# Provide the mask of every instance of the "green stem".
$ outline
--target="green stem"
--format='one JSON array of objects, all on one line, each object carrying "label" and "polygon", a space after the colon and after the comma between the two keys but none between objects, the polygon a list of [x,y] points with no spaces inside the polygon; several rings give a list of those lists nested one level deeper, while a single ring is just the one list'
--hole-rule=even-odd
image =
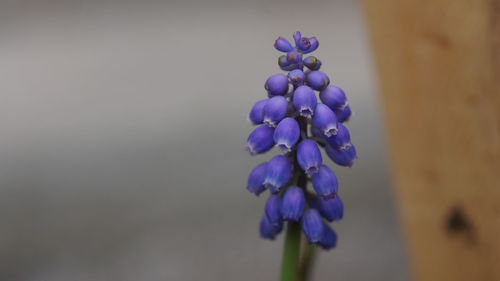
[{"label": "green stem", "polygon": [[300,240],[301,236],[300,227],[299,223],[293,222],[289,222],[287,225],[286,235],[285,240],[283,254],[281,272],[281,281],[296,281],[299,270],[300,246]]},{"label": "green stem", "polygon": [[308,281],[310,276],[310,274],[312,271],[312,266],[313,266],[316,254],[316,246],[314,245],[306,245],[305,249],[302,256],[300,265],[299,270],[298,277],[296,281]]}]

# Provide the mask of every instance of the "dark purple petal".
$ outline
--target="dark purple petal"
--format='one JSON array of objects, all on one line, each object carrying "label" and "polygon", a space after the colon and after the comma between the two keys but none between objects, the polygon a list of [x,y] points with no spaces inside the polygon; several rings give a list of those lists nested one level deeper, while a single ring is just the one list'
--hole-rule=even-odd
[{"label": "dark purple petal", "polygon": [[338,183],[337,178],[333,172],[325,165],[321,165],[318,172],[312,176],[312,184],[315,191],[318,195],[324,198],[333,198],[336,194],[338,190]]},{"label": "dark purple petal", "polygon": [[263,184],[273,193],[278,193],[283,186],[287,183],[291,177],[292,166],[290,162],[286,157],[281,155],[277,155],[272,158],[268,163],[266,174],[266,178]]},{"label": "dark purple petal", "polygon": [[265,190],[264,181],[266,176],[267,166],[267,162],[264,162],[255,167],[250,173],[247,180],[247,190],[248,190],[258,196],[261,193]]},{"label": "dark purple petal", "polygon": [[317,208],[321,215],[329,221],[336,221],[342,219],[344,210],[343,202],[337,193],[333,198],[326,199],[319,196],[315,197],[315,208]]},{"label": "dark purple petal", "polygon": [[282,217],[281,213],[282,199],[277,195],[271,194],[267,201],[266,200],[265,209],[265,213],[268,219],[269,223],[278,225],[282,223]]},{"label": "dark purple petal", "polygon": [[307,56],[303,61],[304,65],[311,70],[316,70],[320,69],[321,65],[321,61],[315,57],[313,56]]},{"label": "dark purple petal", "polygon": [[250,134],[248,138],[246,147],[247,151],[249,151],[251,155],[259,154],[260,153],[264,153],[271,149],[274,145],[273,137],[274,133],[274,129],[266,125],[262,125],[255,128]]},{"label": "dark purple petal", "polygon": [[320,71],[310,71],[306,76],[306,83],[312,88],[319,91],[322,90],[329,85],[330,81],[327,75],[324,73]]},{"label": "dark purple petal", "polygon": [[291,221],[299,221],[303,214],[305,207],[305,202],[304,191],[300,188],[296,186],[291,186],[285,191],[282,202],[281,209],[281,213],[284,220]]},{"label": "dark purple petal", "polygon": [[310,208],[304,212],[304,214],[301,220],[301,226],[302,230],[306,237],[309,243],[319,243],[323,236],[324,228],[324,224],[318,211],[315,209]]},{"label": "dark purple petal", "polygon": [[252,108],[249,114],[249,120],[254,124],[262,124],[264,116],[263,115],[263,109],[266,103],[267,103],[267,99],[263,99],[256,102]]},{"label": "dark purple petal", "polygon": [[290,42],[286,39],[282,37],[278,37],[275,42],[274,45],[275,49],[282,52],[288,52],[294,49]]},{"label": "dark purple petal", "polygon": [[281,232],[283,227],[282,223],[278,225],[272,224],[268,221],[267,215],[263,215],[260,222],[260,228],[259,226],[260,236],[263,238],[272,240]]},{"label": "dark purple petal", "polygon": [[298,146],[297,155],[297,160],[300,167],[310,176],[311,176],[317,173],[322,163],[322,156],[317,144],[313,140],[307,139],[300,142]]},{"label": "dark purple petal", "polygon": [[300,86],[294,91],[293,98],[293,104],[295,108],[299,113],[300,115],[305,117],[309,117],[313,116],[315,109],[317,105],[317,100],[316,96],[314,92],[310,87],[306,86]]},{"label": "dark purple petal", "polygon": [[346,106],[347,100],[346,96],[343,90],[340,88],[333,85],[329,85],[324,89],[320,92],[319,96],[321,101],[331,109],[333,110],[340,109]]},{"label": "dark purple petal", "polygon": [[351,144],[348,148],[344,150],[336,149],[332,147],[329,145],[326,146],[326,152],[330,159],[337,164],[341,166],[345,166],[350,167],[353,165],[354,161],[357,157],[355,146]]},{"label": "dark purple petal", "polygon": [[297,87],[302,85],[304,84],[305,76],[304,72],[303,71],[299,69],[295,69],[288,74],[289,79],[293,86]]},{"label": "dark purple petal", "polygon": [[300,136],[300,129],[299,125],[295,119],[289,117],[280,121],[275,130],[274,135],[274,140],[276,144],[282,153],[287,153],[291,151],[293,146],[296,144]]},{"label": "dark purple petal", "polygon": [[308,38],[309,44],[310,42],[310,46],[306,51],[305,49],[303,53],[306,54],[310,53],[316,50],[319,46],[319,42],[316,37],[310,37],[312,38]]},{"label": "dark purple petal", "polygon": [[323,234],[321,240],[320,242],[319,240],[319,244],[324,250],[329,250],[336,247],[337,241],[337,235],[333,229],[325,223],[323,229]]},{"label": "dark purple petal", "polygon": [[351,144],[349,131],[342,123],[338,123],[337,126],[337,134],[332,136],[328,138],[326,138],[327,142],[334,148],[342,150],[347,150],[348,148]]},{"label": "dark purple petal", "polygon": [[284,97],[280,96],[275,96],[268,100],[263,109],[263,122],[267,125],[271,127],[275,127],[286,115],[288,108],[288,101]]},{"label": "dark purple petal", "polygon": [[327,106],[323,104],[317,104],[312,120],[312,124],[319,130],[322,132],[325,137],[330,137],[336,134],[338,130],[337,125],[337,119],[335,113]]},{"label": "dark purple petal", "polygon": [[265,84],[265,88],[270,96],[281,96],[287,94],[288,90],[288,77],[281,73],[280,74],[276,74],[271,76],[266,80]]},{"label": "dark purple petal", "polygon": [[341,123],[348,121],[352,113],[349,105],[347,105],[343,108],[339,109],[335,109],[334,111],[337,117],[338,122],[343,122]]}]

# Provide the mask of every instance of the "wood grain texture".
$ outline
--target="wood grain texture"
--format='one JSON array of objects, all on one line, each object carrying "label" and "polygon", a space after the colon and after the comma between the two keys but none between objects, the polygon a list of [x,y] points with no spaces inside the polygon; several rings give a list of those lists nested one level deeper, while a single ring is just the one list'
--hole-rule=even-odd
[{"label": "wood grain texture", "polygon": [[500,31],[500,17],[498,0],[364,0],[366,19],[372,42],[379,79],[388,136],[388,142],[399,208],[405,230],[414,279],[418,281],[500,280],[500,55],[499,51]]}]

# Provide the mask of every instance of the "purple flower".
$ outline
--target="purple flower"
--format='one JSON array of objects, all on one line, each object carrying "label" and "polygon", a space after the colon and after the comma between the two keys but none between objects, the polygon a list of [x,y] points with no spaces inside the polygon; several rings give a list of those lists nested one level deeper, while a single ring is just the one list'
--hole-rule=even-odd
[{"label": "purple flower", "polygon": [[283,219],[282,218],[281,211],[282,201],[281,197],[277,195],[271,194],[267,201],[266,200],[265,209],[265,213],[268,219],[269,223],[277,225],[281,224]]},{"label": "purple flower", "polygon": [[324,73],[320,71],[310,71],[306,76],[306,81],[307,85],[308,85],[315,90],[321,91],[322,90],[329,85],[330,81],[327,75]]},{"label": "purple flower", "polygon": [[311,70],[319,70],[321,66],[321,61],[316,58],[317,57],[311,56],[307,56],[303,61],[304,65]]},{"label": "purple flower", "polygon": [[301,218],[305,208],[305,202],[304,191],[300,188],[296,186],[291,186],[285,191],[282,202],[281,209],[281,213],[284,220],[291,221],[297,221]]},{"label": "purple flower", "polygon": [[249,151],[251,155],[259,154],[260,153],[264,153],[271,149],[274,145],[273,137],[274,133],[274,128],[271,128],[265,125],[260,126],[255,128],[250,134],[248,138],[246,147],[247,151]]},{"label": "purple flower", "polygon": [[255,167],[250,173],[247,180],[247,190],[248,190],[258,196],[261,193],[265,190],[264,181],[266,176],[267,166],[267,162],[264,162]]},{"label": "purple flower", "polygon": [[354,161],[357,157],[355,146],[351,144],[347,149],[343,150],[334,148],[329,145],[327,145],[325,150],[330,159],[337,164],[341,166],[345,166],[350,167],[353,165]]},{"label": "purple flower", "polygon": [[296,69],[289,72],[288,76],[292,85],[295,87],[296,87],[300,86],[304,84],[305,76],[304,72],[303,71],[299,69]]},{"label": "purple flower", "polygon": [[306,54],[310,53],[316,50],[319,46],[319,42],[316,37],[310,37],[312,38],[307,38],[307,39],[309,42],[310,47],[302,53]]},{"label": "purple flower", "polygon": [[304,212],[303,216],[301,220],[301,226],[302,230],[306,237],[309,243],[319,243],[323,236],[324,228],[324,224],[322,220],[320,215],[316,209],[310,208]]},{"label": "purple flower", "polygon": [[287,60],[290,62],[295,64],[302,63],[302,53],[298,52],[294,50],[287,53]]},{"label": "purple flower", "polygon": [[326,139],[329,144],[334,148],[341,150],[347,150],[350,145],[351,145],[350,140],[350,135],[348,130],[342,123],[338,123],[337,126],[337,134],[330,137]]},{"label": "purple flower", "polygon": [[278,59],[278,64],[280,67],[280,68],[289,66],[292,63],[288,61],[287,56],[288,55],[281,55]]},{"label": "purple flower", "polygon": [[323,104],[317,104],[312,120],[312,124],[323,133],[323,136],[330,137],[336,134],[338,130],[337,125],[337,119],[335,113],[327,106]]},{"label": "purple flower", "polygon": [[320,92],[319,96],[321,101],[325,104],[331,109],[333,110],[342,109],[347,105],[347,99],[345,94],[343,90],[340,88],[333,85],[328,85],[327,87]]},{"label": "purple flower", "polygon": [[282,37],[278,37],[275,42],[274,45],[274,47],[279,51],[284,52],[288,52],[292,50],[293,50],[293,48],[290,42],[286,39]]},{"label": "purple flower", "polygon": [[321,215],[329,221],[336,221],[342,219],[344,210],[343,201],[342,203],[341,199],[337,193],[333,198],[326,199],[320,196],[314,197],[314,201],[313,205],[318,210]]},{"label": "purple flower", "polygon": [[293,34],[294,43],[295,41],[296,46],[298,45],[301,38],[302,37],[301,32],[297,31]]},{"label": "purple flower", "polygon": [[336,115],[338,122],[343,122],[341,123],[348,121],[352,113],[349,105],[346,105],[346,106],[340,109],[335,109],[334,111]]},{"label": "purple flower", "polygon": [[275,96],[268,100],[263,109],[263,122],[271,127],[275,127],[279,121],[281,121],[286,115],[288,108],[288,101],[284,97],[280,96]]},{"label": "purple flower", "polygon": [[280,121],[274,132],[274,141],[282,153],[287,153],[291,151],[293,146],[296,144],[300,136],[300,129],[299,125],[295,119],[289,117]]},{"label": "purple flower", "polygon": [[307,139],[300,142],[298,146],[297,155],[297,160],[300,167],[310,176],[316,174],[319,170],[322,163],[322,156],[317,144],[313,140]]},{"label": "purple flower", "polygon": [[258,124],[262,124],[264,116],[263,115],[263,109],[268,99],[264,99],[256,102],[252,108],[249,114],[249,119],[252,123],[256,125]]},{"label": "purple flower", "polygon": [[281,74],[276,74],[271,76],[266,80],[265,84],[265,88],[267,91],[269,96],[282,96],[288,93],[288,79],[286,75],[279,73]]},{"label": "purple flower", "polygon": [[277,155],[272,158],[268,163],[264,185],[273,193],[278,193],[283,186],[288,182],[291,176],[291,171],[292,167],[290,161],[286,157],[281,155]]},{"label": "purple flower", "polygon": [[263,215],[260,222],[260,228],[259,226],[260,236],[263,238],[267,239],[274,240],[275,236],[279,234],[282,230],[283,226],[282,223],[277,225],[275,224],[271,224],[268,220],[267,216]]},{"label": "purple flower", "polygon": [[300,86],[294,91],[293,96],[293,104],[295,108],[299,113],[300,115],[305,117],[309,117],[313,116],[315,109],[317,105],[317,100],[316,96],[311,88],[307,86]]},{"label": "purple flower", "polygon": [[324,198],[332,198],[336,195],[338,188],[338,182],[336,177],[334,173],[325,165],[321,165],[318,172],[312,176],[312,184],[314,189],[318,195]]},{"label": "purple flower", "polygon": [[302,37],[298,40],[297,44],[297,48],[302,51],[307,51],[310,47],[311,49],[311,41],[310,43],[309,38],[303,37]]},{"label": "purple flower", "polygon": [[329,250],[335,247],[337,243],[337,235],[333,229],[329,226],[326,224],[324,224],[323,229],[323,234],[320,241],[319,240],[319,244],[324,250]]}]

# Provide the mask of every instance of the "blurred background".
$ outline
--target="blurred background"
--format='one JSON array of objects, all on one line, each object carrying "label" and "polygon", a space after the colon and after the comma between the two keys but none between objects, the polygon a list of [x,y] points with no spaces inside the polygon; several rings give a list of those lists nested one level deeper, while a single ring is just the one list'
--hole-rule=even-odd
[{"label": "blurred background", "polygon": [[245,117],[253,102],[266,96],[263,85],[269,75],[280,72],[277,63],[278,52],[271,47],[278,36],[290,37],[298,29],[306,36],[317,36],[321,44],[316,54],[323,62],[323,69],[335,84],[345,89],[355,114],[348,124],[360,157],[352,169],[335,166],[346,208],[344,220],[333,225],[340,236],[336,250],[320,254],[313,280],[408,280],[406,260],[390,185],[372,61],[359,1],[264,1],[194,0],[172,1],[2,1],[0,11],[0,280],[16,281],[157,280],[275,280],[279,271],[283,235],[273,242],[259,239],[258,225],[265,199],[257,198],[245,190],[247,173],[256,165],[269,158],[269,154],[252,158],[243,149],[252,127]]}]

